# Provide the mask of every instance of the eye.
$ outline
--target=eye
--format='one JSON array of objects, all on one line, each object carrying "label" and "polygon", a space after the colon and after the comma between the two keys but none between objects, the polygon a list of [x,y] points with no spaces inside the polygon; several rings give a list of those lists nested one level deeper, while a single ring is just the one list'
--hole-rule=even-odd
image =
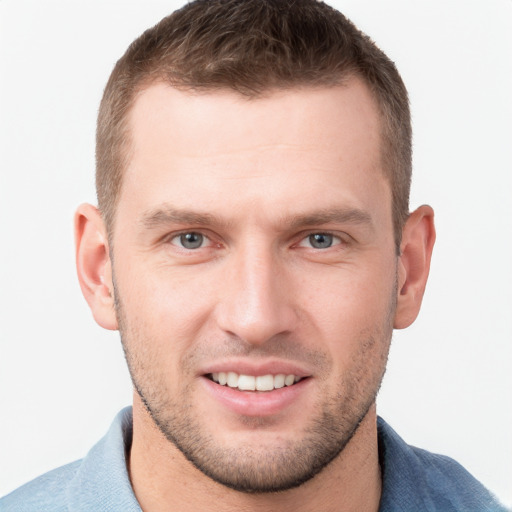
[{"label": "eye", "polygon": [[175,245],[183,247],[184,249],[191,250],[197,249],[206,246],[209,242],[208,238],[200,233],[194,232],[186,232],[175,236],[171,239],[171,243]]},{"label": "eye", "polygon": [[339,237],[329,233],[313,233],[304,238],[299,245],[303,247],[311,247],[315,249],[328,249],[334,245],[338,245],[342,241]]}]

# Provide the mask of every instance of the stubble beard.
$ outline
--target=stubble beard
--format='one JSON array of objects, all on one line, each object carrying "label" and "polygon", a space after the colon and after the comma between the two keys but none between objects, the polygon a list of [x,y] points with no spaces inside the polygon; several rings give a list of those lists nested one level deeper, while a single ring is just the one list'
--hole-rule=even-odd
[{"label": "stubble beard", "polygon": [[[284,491],[297,487],[316,476],[343,452],[374,403],[384,375],[391,338],[395,301],[390,306],[390,313],[385,322],[371,333],[367,333],[359,342],[359,350],[353,365],[338,381],[337,392],[328,397],[320,396],[315,410],[319,411],[304,430],[304,435],[300,441],[288,441],[280,447],[266,450],[261,445],[228,447],[220,445],[208,430],[208,418],[198,418],[191,405],[189,388],[182,389],[173,396],[168,392],[164,378],[159,378],[158,372],[150,374],[146,371],[159,361],[133,354],[130,347],[150,346],[149,341],[140,336],[140,332],[128,327],[120,301],[116,299],[116,309],[123,348],[134,387],[151,418],[162,434],[199,470],[217,483],[240,492],[256,494]],[[248,419],[254,429],[256,420]],[[323,354],[316,354],[322,360]]]}]

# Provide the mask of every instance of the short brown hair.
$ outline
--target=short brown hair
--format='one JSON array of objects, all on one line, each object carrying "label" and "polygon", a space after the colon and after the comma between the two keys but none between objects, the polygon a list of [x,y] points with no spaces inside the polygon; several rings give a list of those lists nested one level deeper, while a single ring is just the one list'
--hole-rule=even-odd
[{"label": "short brown hair", "polygon": [[196,0],[165,18],[134,41],[116,65],[105,88],[98,118],[96,149],[96,184],[99,207],[110,234],[114,227],[115,211],[122,183],[123,171],[129,156],[130,136],[126,119],[137,94],[151,83],[162,80],[178,88],[192,91],[230,89],[250,97],[256,97],[274,89],[283,89],[301,86],[331,86],[340,84],[350,76],[359,76],[367,84],[377,101],[382,119],[382,161],[385,174],[391,185],[395,241],[399,249],[402,227],[408,215],[411,168],[411,126],[407,91],[393,62],[364,34],[360,31],[340,12],[318,0]]}]

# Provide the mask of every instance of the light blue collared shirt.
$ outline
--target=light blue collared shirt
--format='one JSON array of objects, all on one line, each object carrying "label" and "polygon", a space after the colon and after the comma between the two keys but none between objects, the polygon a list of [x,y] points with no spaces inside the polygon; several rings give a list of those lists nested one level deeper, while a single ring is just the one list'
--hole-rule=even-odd
[{"label": "light blue collared shirt", "polygon": [[[132,439],[132,410],[129,406],[118,414],[108,432],[90,451],[85,458],[47,473],[26,484],[0,500],[0,512],[142,512],[130,484],[126,462]],[[450,512],[507,512],[490,493],[460,465],[448,457],[433,454],[407,445],[380,417],[378,423],[379,445],[379,455],[383,478],[383,490],[379,512],[416,512],[422,511]]]}]

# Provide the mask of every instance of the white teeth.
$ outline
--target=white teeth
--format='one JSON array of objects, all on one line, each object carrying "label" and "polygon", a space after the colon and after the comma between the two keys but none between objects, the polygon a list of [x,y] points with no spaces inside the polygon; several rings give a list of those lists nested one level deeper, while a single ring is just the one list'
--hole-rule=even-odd
[{"label": "white teeth", "polygon": [[274,389],[279,389],[285,386],[290,386],[300,381],[302,378],[292,374],[287,375],[283,374],[258,376],[257,377],[248,375],[240,374],[233,372],[216,372],[211,374],[212,380],[222,385],[226,385],[230,387],[245,391],[271,391]]},{"label": "white teeth", "polygon": [[239,377],[235,372],[228,372],[227,375],[227,385],[230,387],[238,387],[238,383]]},{"label": "white teeth", "polygon": [[283,374],[279,374],[274,377],[274,387],[277,389],[281,388],[285,386],[285,377],[287,377]]},{"label": "white teeth", "polygon": [[241,390],[245,390],[254,391],[256,388],[256,378],[253,376],[244,375],[240,375],[238,379],[238,388]]},{"label": "white teeth", "polygon": [[264,376],[258,376],[256,379],[256,389],[259,391],[270,391],[274,389],[274,379],[272,375],[266,375]]},{"label": "white teeth", "polygon": [[287,375],[285,378],[285,384],[286,386],[290,386],[295,383],[295,376],[293,375]]}]

